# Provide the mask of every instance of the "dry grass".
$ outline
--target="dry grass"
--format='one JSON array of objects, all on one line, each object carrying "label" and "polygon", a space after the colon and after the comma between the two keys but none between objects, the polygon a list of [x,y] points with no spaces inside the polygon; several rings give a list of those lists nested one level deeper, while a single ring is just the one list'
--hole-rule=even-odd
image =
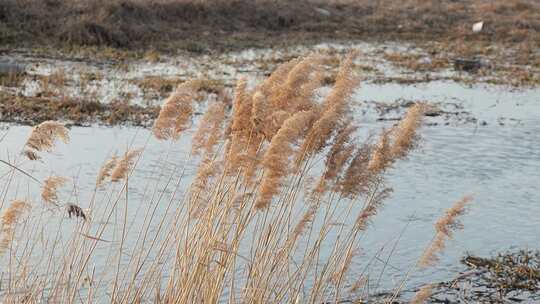
[{"label": "dry grass", "polygon": [[[350,276],[361,246],[360,239],[392,190],[385,185],[385,172],[416,146],[423,108],[420,104],[413,106],[399,124],[375,137],[360,138],[350,107],[353,92],[358,88],[358,77],[351,68],[354,53],[343,60],[334,85],[326,96],[317,96],[320,85],[319,58],[311,57],[286,63],[266,80],[252,88],[243,80],[239,81],[231,112],[226,108],[230,101],[225,97],[208,106],[208,112],[198,123],[192,143],[194,153],[187,162],[198,165],[193,179],[185,181],[185,167],[162,160],[152,160],[157,172],[146,188],[138,205],[132,194],[137,164],[145,149],[132,147],[121,157],[112,157],[98,173],[95,189],[88,200],[76,205],[68,203],[61,208],[49,210],[45,217],[41,206],[34,206],[35,212],[23,218],[20,204],[7,207],[2,219],[5,256],[0,262],[4,273],[0,298],[4,303],[36,303],[44,299],[52,303],[99,302],[130,303],[204,303],[227,302],[233,303],[334,302],[353,297],[351,289],[359,290],[367,277]],[[178,88],[166,102],[153,128],[153,135],[173,146],[192,124],[193,103],[197,101],[195,81]],[[459,206],[448,213],[438,229],[457,223],[451,219],[460,214]],[[45,197],[54,202],[57,183],[49,180],[44,186],[51,191]],[[63,214],[66,210],[72,222],[65,231]],[[50,150],[52,146],[50,138],[43,147]],[[48,134],[65,135],[59,131]]]},{"label": "dry grass", "polygon": [[1,91],[0,94],[0,110],[4,121],[30,125],[35,125],[50,120],[57,120],[66,121],[78,125],[87,125],[93,123],[98,123],[108,125],[131,124],[137,126],[145,126],[157,117],[160,109],[155,106],[149,106],[145,107],[122,101],[115,101],[107,104],[91,100],[76,100],[68,98],[31,97],[19,96],[6,92]]},{"label": "dry grass", "polygon": [[[514,43],[525,42],[538,46],[540,25],[540,4],[533,0],[466,0],[462,1],[444,0],[431,1],[409,0],[398,2],[389,0],[361,1],[342,0],[324,1],[320,0],[278,1],[264,0],[250,1],[244,0],[184,1],[170,0],[149,1],[145,0],[109,1],[102,0],[78,1],[52,0],[48,1],[30,0],[25,1],[5,0],[0,3],[0,42],[22,45],[48,45],[52,43],[71,47],[84,46],[141,47],[149,50],[147,58],[152,61],[160,58],[151,53],[157,48],[174,50],[180,48],[195,52],[203,52],[209,48],[240,48],[259,45],[266,45],[285,40],[277,38],[285,34],[294,39],[287,39],[289,44],[312,40],[358,38],[374,38],[442,40],[448,39],[494,41]],[[485,22],[485,30],[476,36],[471,30],[472,24],[481,20]]]}]

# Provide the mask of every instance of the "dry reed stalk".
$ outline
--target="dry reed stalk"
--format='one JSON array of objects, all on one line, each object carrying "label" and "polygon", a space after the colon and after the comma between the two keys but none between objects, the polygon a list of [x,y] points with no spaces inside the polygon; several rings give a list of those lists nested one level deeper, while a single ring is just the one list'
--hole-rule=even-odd
[{"label": "dry reed stalk", "polygon": [[352,136],[355,131],[356,133],[357,127],[349,122],[339,129],[325,160],[325,170],[313,192],[316,193],[321,194],[330,189],[330,186],[335,187],[335,185],[329,185],[333,182],[336,182],[343,172],[348,162],[352,156],[356,145],[353,141]]},{"label": "dry reed stalk", "polygon": [[344,276],[348,271],[352,262],[353,258],[353,257],[358,253],[352,250],[348,250],[345,256],[343,261],[339,267],[336,267],[335,271],[329,276],[329,280],[332,284],[336,285],[340,284],[342,279]]},{"label": "dry reed stalk", "polygon": [[382,205],[384,200],[388,198],[392,191],[392,188],[385,188],[378,193],[374,193],[373,195],[359,214],[355,222],[355,230],[362,231],[366,230],[370,220],[374,216],[375,216]]},{"label": "dry reed stalk", "polygon": [[267,118],[268,112],[267,97],[258,89],[253,95],[252,111],[250,119],[251,120],[252,128],[254,132],[260,134],[264,134],[264,125]]},{"label": "dry reed stalk", "polygon": [[[316,89],[320,87],[322,77],[319,72],[322,59],[318,56],[310,56],[303,59],[296,59],[282,65],[260,86],[258,90],[261,94],[256,99],[258,108],[255,110],[259,117],[253,117],[252,121],[259,121],[263,126],[255,129],[262,129],[265,138],[270,141],[278,131],[286,119],[299,111],[305,111],[310,110],[316,105],[313,100]],[[261,113],[261,107],[263,101],[265,103],[264,112]]]},{"label": "dry reed stalk", "polygon": [[284,63],[278,66],[275,71],[272,72],[270,76],[266,78],[258,88],[259,91],[266,96],[270,97],[270,95],[275,94],[276,90],[282,86],[285,82],[287,80],[287,76],[291,71],[300,61],[300,59],[294,59]]},{"label": "dry reed stalk", "polygon": [[405,157],[409,151],[415,147],[418,141],[418,137],[417,130],[421,124],[425,105],[418,103],[408,109],[404,119],[402,119],[396,128],[392,132],[393,141],[390,148],[390,152],[391,158],[396,159]]},{"label": "dry reed stalk", "polygon": [[425,303],[428,298],[432,295],[433,287],[431,284],[427,284],[429,285],[422,286],[416,293],[414,297],[411,301],[410,303],[413,304],[420,304]]},{"label": "dry reed stalk", "polygon": [[252,124],[252,131],[246,153],[247,157],[246,167],[244,173],[245,182],[248,186],[252,184],[261,166],[262,156],[266,151],[267,147],[266,142],[271,142],[271,134],[276,132],[270,131],[268,126],[271,125],[270,117],[266,114],[267,108],[266,101],[260,92],[256,92],[253,97],[253,103],[251,120]]},{"label": "dry reed stalk", "polygon": [[227,145],[227,164],[231,173],[237,169],[245,164],[247,158],[246,151],[250,142],[251,126],[250,116],[251,118],[252,101],[251,94],[247,88],[247,80],[244,78],[240,78],[237,83],[235,90],[235,95],[233,101],[233,115],[230,124],[230,140]]},{"label": "dry reed stalk", "polygon": [[457,229],[462,229],[463,227],[458,218],[460,216],[464,214],[466,205],[472,201],[472,196],[465,196],[454,204],[451,208],[446,211],[445,215],[438,220],[435,225],[436,233],[435,237],[428,248],[423,254],[419,261],[419,265],[422,267],[427,267],[432,265],[438,261],[437,254],[444,250],[445,246],[445,241],[452,238],[453,231]]},{"label": "dry reed stalk", "polygon": [[181,132],[189,128],[194,109],[193,108],[193,102],[196,98],[196,94],[201,82],[191,80],[179,85],[173,93],[166,99],[154,124],[153,128],[153,132],[156,138],[163,140],[173,139],[176,140],[180,137]]},{"label": "dry reed stalk", "polygon": [[69,143],[69,137],[68,130],[63,124],[53,121],[46,121],[34,127],[25,145],[26,149],[23,153],[31,160],[36,160],[40,158],[37,152],[44,151],[50,152],[54,147],[56,140],[60,140],[65,143]]},{"label": "dry reed stalk", "polygon": [[298,222],[293,230],[292,235],[292,239],[295,240],[299,238],[306,228],[313,220],[317,211],[317,206],[313,203],[304,214],[299,222]]},{"label": "dry reed stalk", "polygon": [[297,63],[289,70],[284,82],[278,87],[275,87],[271,94],[271,100],[272,108],[278,110],[288,110],[296,113],[299,105],[296,101],[305,102],[296,98],[301,96],[303,93],[302,87],[308,84],[313,73],[318,70],[322,58],[315,56],[309,56],[299,61],[297,60],[293,62]]},{"label": "dry reed stalk", "polygon": [[57,192],[58,188],[62,186],[66,183],[68,179],[64,177],[58,176],[51,176],[46,179],[43,184],[41,196],[43,200],[44,201],[48,203],[54,204],[56,205],[58,201],[58,196]]},{"label": "dry reed stalk", "polygon": [[117,162],[113,169],[111,173],[111,181],[116,182],[125,179],[130,170],[134,163],[135,159],[139,156],[142,151],[140,148],[135,150],[127,151],[124,155],[124,157]]},{"label": "dry reed stalk", "polygon": [[352,285],[349,290],[350,293],[356,293],[359,289],[363,287],[367,284],[368,280],[366,277],[361,277],[361,278],[355,281]]},{"label": "dry reed stalk", "polygon": [[8,249],[9,249],[14,238],[15,228],[17,223],[20,218],[25,212],[31,208],[30,204],[24,201],[20,200],[14,200],[6,210],[2,213],[1,217],[0,236],[1,234],[0,243],[0,257]]},{"label": "dry reed stalk", "polygon": [[240,78],[237,83],[235,89],[235,94],[233,100],[233,110],[232,125],[231,127],[233,132],[245,131],[249,131],[250,123],[251,105],[251,101],[250,94],[247,88],[247,78]]},{"label": "dry reed stalk", "polygon": [[253,96],[252,116],[251,117],[252,127],[255,133],[262,133],[269,142],[284,121],[284,118],[277,127],[273,126],[272,116],[276,111],[280,111],[280,109],[276,108],[277,101],[275,100],[279,97],[280,91],[287,79],[288,75],[291,71],[300,61],[298,58],[282,64],[267,78],[263,82],[256,90]]},{"label": "dry reed stalk", "polygon": [[[209,185],[212,178],[221,172],[223,167],[221,161],[205,158],[200,164],[198,168],[197,173],[192,184],[193,195],[196,199],[196,203],[192,205],[192,212],[193,216],[197,216],[205,208],[209,199],[209,193],[207,190]],[[212,191],[210,189],[210,194]]]},{"label": "dry reed stalk", "polygon": [[353,153],[349,166],[345,170],[343,177],[339,182],[339,189],[342,195],[345,197],[353,198],[359,195],[366,193],[376,177],[367,170],[370,159],[372,148],[368,143],[364,144]]},{"label": "dry reed stalk", "polygon": [[314,112],[310,111],[302,111],[295,114],[284,122],[277,134],[273,137],[269,147],[263,158],[264,175],[261,184],[260,192],[256,204],[256,209],[264,209],[268,207],[274,195],[279,193],[285,177],[289,172],[289,157],[295,154],[292,145],[299,140],[315,119]]},{"label": "dry reed stalk", "polygon": [[[336,77],[336,81],[331,91],[322,104],[322,108],[320,117],[314,124],[300,150],[299,157],[306,158],[312,155],[318,153],[325,147],[335,131],[348,122],[350,118],[349,105],[350,98],[353,92],[357,87],[359,83],[359,79],[354,73],[352,68],[356,53],[351,53],[341,64],[338,73]],[[297,164],[302,160],[298,158]]]},{"label": "dry reed stalk", "polygon": [[96,186],[97,188],[101,187],[107,178],[111,176],[111,171],[116,167],[118,160],[118,158],[115,154],[111,159],[104,163],[100,170],[96,179]]},{"label": "dry reed stalk", "polygon": [[380,134],[379,140],[373,152],[373,154],[368,164],[368,170],[373,174],[377,174],[386,170],[391,163],[392,159],[390,153],[390,140],[389,131],[383,130],[381,136]]}]

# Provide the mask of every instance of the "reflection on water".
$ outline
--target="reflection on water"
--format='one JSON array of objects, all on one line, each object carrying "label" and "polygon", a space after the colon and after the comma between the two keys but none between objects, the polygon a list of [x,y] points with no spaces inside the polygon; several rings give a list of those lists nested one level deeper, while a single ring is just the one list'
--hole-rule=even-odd
[{"label": "reflection on water", "polygon": [[[399,162],[389,173],[388,184],[393,187],[394,192],[361,240],[362,253],[355,259],[353,268],[356,273],[370,274],[370,280],[376,282],[387,259],[391,255],[380,285],[382,289],[392,288],[417,260],[434,235],[433,222],[454,202],[465,194],[473,194],[474,200],[467,215],[463,217],[465,229],[456,233],[454,239],[449,242],[440,262],[435,268],[414,272],[409,285],[452,279],[460,269],[459,259],[467,251],[481,256],[513,248],[539,249],[540,204],[540,103],[538,91],[510,92],[497,88],[469,88],[449,83],[434,83],[415,87],[383,86],[366,85],[357,93],[362,99],[391,102],[398,98],[423,99],[431,102],[458,103],[475,117],[488,122],[487,127],[476,124],[458,124],[427,126],[422,129],[423,139],[420,149],[412,153],[408,160]],[[73,177],[77,191],[64,195],[85,208],[92,195],[98,168],[114,153],[123,153],[127,147],[147,147],[130,184],[130,195],[135,205],[129,211],[131,229],[143,223],[138,222],[152,191],[163,186],[170,174],[179,175],[184,168],[186,177],[193,174],[192,162],[188,160],[190,148],[189,133],[174,144],[156,142],[148,130],[136,128],[71,128],[71,144],[59,146],[53,154],[45,155],[42,162],[30,163],[17,155],[30,131],[30,127],[6,126],[0,157],[26,168],[39,179],[55,174]],[[7,200],[21,195],[32,197],[27,191],[28,181],[18,176],[8,191]],[[368,111],[363,127],[377,129],[382,127]],[[105,256],[109,246],[116,246],[114,242],[98,248],[97,256]],[[7,168],[0,168],[2,183],[7,182]],[[501,116],[511,123],[499,123]],[[370,267],[363,271],[371,260]],[[110,219],[114,225],[117,219]],[[107,234],[105,238],[115,237]]]}]

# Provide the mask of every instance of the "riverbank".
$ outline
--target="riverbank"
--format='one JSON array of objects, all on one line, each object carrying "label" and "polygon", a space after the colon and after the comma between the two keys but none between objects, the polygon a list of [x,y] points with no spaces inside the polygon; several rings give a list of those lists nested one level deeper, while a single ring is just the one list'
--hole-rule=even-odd
[{"label": "riverbank", "polygon": [[[453,48],[467,48],[470,43],[499,43],[520,50],[520,56],[533,55],[540,42],[540,3],[528,0],[505,1],[501,0],[491,1],[430,1],[410,0],[398,2],[389,0],[367,1],[352,1],[342,0],[326,1],[312,0],[290,1],[249,0],[179,1],[162,0],[156,1],[117,0],[113,1],[96,0],[74,3],[70,1],[60,0],[18,2],[14,0],[4,0],[0,5],[0,44],[3,50],[17,48],[44,49],[61,49],[68,52],[82,52],[94,49],[97,53],[112,52],[108,48],[116,51],[142,53],[154,51],[171,54],[180,51],[195,53],[219,53],[255,47],[287,47],[293,45],[308,45],[328,41],[348,41],[355,40],[388,41],[393,40],[419,42],[431,41],[446,42]],[[477,22],[484,22],[481,32],[473,33],[472,25]]]}]

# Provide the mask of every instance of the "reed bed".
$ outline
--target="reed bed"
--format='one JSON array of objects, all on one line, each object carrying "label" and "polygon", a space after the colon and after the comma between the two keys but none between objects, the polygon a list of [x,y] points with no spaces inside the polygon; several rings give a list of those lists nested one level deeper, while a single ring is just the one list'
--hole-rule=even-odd
[{"label": "reed bed", "polygon": [[[137,164],[145,156],[144,147],[130,147],[120,154],[114,154],[96,174],[96,184],[90,200],[71,204],[67,190],[67,178],[55,175],[42,182],[33,180],[26,175],[31,187],[38,185],[42,191],[40,204],[29,195],[2,207],[0,300],[4,303],[80,303],[217,303],[315,303],[338,302],[345,299],[362,301],[360,290],[367,277],[350,272],[361,247],[360,239],[392,191],[385,181],[385,174],[396,162],[404,159],[418,144],[424,105],[412,105],[403,119],[393,127],[381,130],[363,130],[352,114],[352,96],[361,81],[351,68],[357,54],[352,53],[342,61],[335,83],[327,95],[318,90],[323,86],[322,63],[329,58],[312,56],[285,63],[266,79],[251,88],[245,78],[239,80],[231,102],[225,95],[208,105],[206,114],[194,124],[195,109],[201,101],[195,80],[183,84],[166,100],[152,130],[152,135],[163,142],[164,150],[177,144],[189,129],[194,129],[190,159],[185,162],[198,164],[193,178],[187,177],[185,164],[170,164],[160,159],[153,160],[156,169],[144,190],[138,206],[133,199],[130,186],[137,177]],[[66,127],[56,122],[47,122],[33,129],[23,153],[30,159],[10,168],[11,180],[28,166],[39,166],[39,155],[52,150],[57,139],[69,139]],[[457,222],[454,218],[463,213],[467,199],[452,208],[437,225],[436,240],[426,248],[426,260],[434,261]],[[428,293],[424,291],[416,297],[423,300]],[[4,185],[4,194],[10,186],[9,182]]]}]

